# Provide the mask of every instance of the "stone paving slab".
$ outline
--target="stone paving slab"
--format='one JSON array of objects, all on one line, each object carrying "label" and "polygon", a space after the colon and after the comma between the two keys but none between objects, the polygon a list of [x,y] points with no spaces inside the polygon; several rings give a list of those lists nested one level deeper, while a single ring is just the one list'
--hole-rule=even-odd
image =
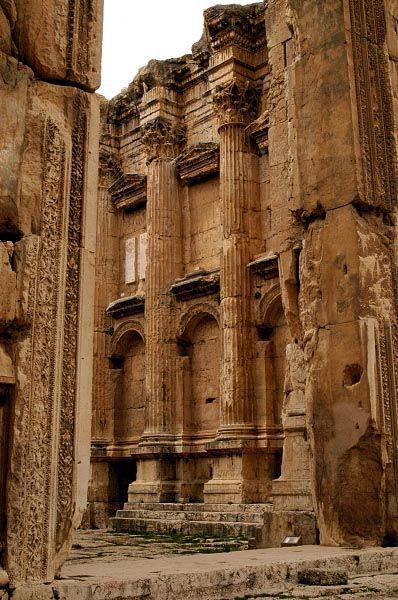
[{"label": "stone paving slab", "polygon": [[[216,600],[255,600],[259,598],[314,599],[326,598],[348,600],[398,600],[398,548],[383,548],[358,549],[311,546],[288,548],[263,549],[205,554],[197,554],[177,556],[173,553],[173,543],[147,540],[143,542],[145,556],[136,549],[136,555],[129,554],[137,544],[129,547],[128,539],[116,537],[124,542],[119,545],[115,543],[115,533],[90,532],[80,535],[75,549],[62,571],[61,578],[48,586],[40,586],[18,591],[12,595],[12,600]],[[348,584],[341,586],[312,586],[298,584],[298,573],[309,568],[345,571],[349,578]],[[114,548],[110,556],[103,556],[102,549],[112,548],[113,544]]]}]

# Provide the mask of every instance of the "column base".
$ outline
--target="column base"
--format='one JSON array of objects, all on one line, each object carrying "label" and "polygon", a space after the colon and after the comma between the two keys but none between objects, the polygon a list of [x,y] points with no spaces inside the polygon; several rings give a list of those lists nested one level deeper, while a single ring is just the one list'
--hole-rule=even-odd
[{"label": "column base", "polygon": [[292,479],[288,480],[280,479],[272,481],[272,497],[275,510],[288,511],[313,511],[313,504],[310,481],[306,479]]},{"label": "column base", "polygon": [[204,502],[211,504],[218,504],[235,503],[239,504],[252,503],[263,503],[269,500],[272,489],[272,479],[274,471],[274,457],[273,453],[256,448],[254,444],[247,442],[236,443],[219,441],[208,445],[212,453],[212,477],[204,486]]},{"label": "column base", "polygon": [[289,414],[285,417],[283,422],[285,437],[283,448],[282,469],[282,473],[280,477],[272,482],[272,494],[275,510],[312,511],[313,507],[309,465],[309,455],[308,442],[306,438],[306,420],[304,410],[299,414]]},{"label": "column base", "polygon": [[144,503],[160,503],[175,502],[176,498],[176,486],[175,461],[174,457],[158,455],[159,456],[146,456],[144,457],[137,457],[137,479],[129,485],[128,492],[128,500],[129,504]]}]

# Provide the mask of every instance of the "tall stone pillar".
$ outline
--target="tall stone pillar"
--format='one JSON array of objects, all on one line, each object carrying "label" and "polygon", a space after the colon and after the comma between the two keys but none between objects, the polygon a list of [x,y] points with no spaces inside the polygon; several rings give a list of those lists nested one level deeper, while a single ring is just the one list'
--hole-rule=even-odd
[{"label": "tall stone pillar", "polygon": [[146,279],[146,320],[147,326],[146,395],[145,427],[143,438],[142,453],[137,465],[137,481],[130,486],[129,493],[130,502],[146,500],[162,502],[174,500],[175,491],[174,480],[174,465],[166,446],[173,440],[174,388],[172,379],[175,372],[176,344],[171,307],[170,287],[176,277],[181,276],[182,265],[179,196],[174,160],[177,155],[183,135],[182,129],[174,126],[159,117],[143,127],[143,141],[146,146],[148,155],[147,194],[148,252]]},{"label": "tall stone pillar", "polygon": [[[250,188],[247,178],[245,155],[246,145],[245,122],[230,122],[230,114],[222,113],[227,122],[220,126],[220,149],[221,154],[220,167],[220,191],[223,220],[223,233],[221,267],[221,283],[222,295],[221,306],[223,357],[221,388],[221,399],[222,403],[220,437],[241,437],[247,435],[252,435],[254,426],[254,412],[250,370],[248,366],[251,354],[250,333],[250,274],[247,266],[250,261],[250,242],[247,225],[247,216]],[[240,115],[231,115],[234,119]]]},{"label": "tall stone pillar", "polygon": [[205,485],[205,500],[211,502],[235,502],[258,501],[262,498],[268,485],[263,478],[267,476],[266,461],[258,458],[255,437],[255,410],[251,370],[253,342],[250,294],[250,273],[248,267],[253,252],[249,217],[254,196],[250,141],[246,127],[255,118],[258,102],[258,92],[252,84],[234,79],[226,85],[217,87],[214,96],[214,103],[219,115],[220,127],[220,191],[223,233],[221,256],[221,321],[222,349],[220,430],[217,441],[209,445],[209,449],[215,453],[213,464],[213,479]]},{"label": "tall stone pillar", "polygon": [[[0,129],[0,298],[0,394],[1,414],[0,455],[4,458],[0,477],[4,490],[0,504],[0,562],[7,572],[12,588],[34,583],[51,582],[65,560],[86,505],[90,447],[95,237],[99,131],[99,101],[92,92],[100,85],[100,58],[102,22],[102,0],[85,3],[73,1],[8,0],[0,3],[0,103],[2,110]],[[1,598],[8,593],[0,590]]]}]

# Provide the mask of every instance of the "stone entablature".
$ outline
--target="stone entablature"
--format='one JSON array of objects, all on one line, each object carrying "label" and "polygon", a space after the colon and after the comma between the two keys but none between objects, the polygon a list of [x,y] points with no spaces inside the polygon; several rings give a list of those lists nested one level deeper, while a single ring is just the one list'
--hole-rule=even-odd
[{"label": "stone entablature", "polygon": [[146,188],[146,175],[130,174],[122,174],[110,187],[109,190],[113,203],[118,210],[132,210],[145,204],[147,199]]},{"label": "stone entablature", "polygon": [[188,185],[192,185],[198,182],[218,175],[220,162],[219,153],[219,145],[212,142],[204,142],[191,147],[178,157],[176,162],[178,173],[182,181]]},{"label": "stone entablature", "polygon": [[217,294],[220,292],[220,275],[218,271],[209,272],[202,270],[200,271],[191,273],[186,275],[184,279],[178,280],[171,286],[170,290],[177,300],[182,301],[190,300],[194,298]]},{"label": "stone entablature", "polygon": [[126,297],[121,298],[110,303],[106,310],[107,313],[115,319],[119,319],[123,317],[135,314],[144,313],[145,307],[145,296],[139,295],[134,296]]},{"label": "stone entablature", "polygon": [[279,274],[278,257],[271,254],[266,256],[257,258],[252,262],[248,265],[252,273],[260,276],[264,281],[275,278],[279,278]]}]

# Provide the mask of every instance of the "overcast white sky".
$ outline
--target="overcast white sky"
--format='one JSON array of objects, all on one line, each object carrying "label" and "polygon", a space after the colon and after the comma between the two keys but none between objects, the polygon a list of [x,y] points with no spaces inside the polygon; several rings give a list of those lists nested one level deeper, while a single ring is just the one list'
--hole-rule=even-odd
[{"label": "overcast white sky", "polygon": [[[203,25],[203,10],[216,4],[233,4],[234,0],[105,0],[105,8],[102,71],[102,85],[98,92],[110,99],[131,82],[140,67],[144,66],[150,59],[161,59],[174,58],[190,52],[192,44],[200,39]],[[237,4],[249,4],[256,0],[235,0]]]}]

